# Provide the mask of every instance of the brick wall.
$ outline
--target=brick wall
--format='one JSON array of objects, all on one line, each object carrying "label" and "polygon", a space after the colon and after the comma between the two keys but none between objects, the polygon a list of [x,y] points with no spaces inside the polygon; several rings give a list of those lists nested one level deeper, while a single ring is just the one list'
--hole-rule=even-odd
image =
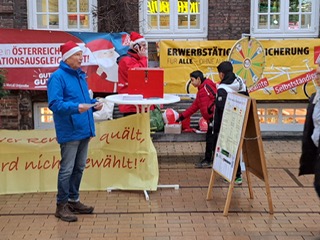
[{"label": "brick wall", "polygon": [[14,24],[13,13],[13,2],[11,2],[4,0],[0,0],[0,27],[3,28],[13,28]]},{"label": "brick wall", "polygon": [[0,100],[0,128],[3,129],[19,129],[19,113],[18,109],[19,101],[18,96],[17,96],[11,95],[13,96],[7,96],[1,99]]},{"label": "brick wall", "polygon": [[15,0],[11,1],[7,0],[0,0],[0,27],[3,28],[11,28],[26,29],[27,27],[27,1],[25,0]]},{"label": "brick wall", "polygon": [[25,130],[34,129],[33,118],[33,101],[45,101],[46,92],[41,91],[41,97],[39,97],[39,94],[35,94],[36,91],[10,91],[9,95],[0,99],[0,129]]},{"label": "brick wall", "polygon": [[231,40],[240,39],[242,33],[250,33],[250,1],[246,0],[231,0],[227,1],[215,0],[209,0],[208,21],[208,40],[220,40],[218,39],[227,40]]},{"label": "brick wall", "polygon": [[[0,99],[0,129],[33,129],[32,106],[32,102],[28,91],[11,91],[9,96]],[[0,28],[8,28],[27,29],[27,0],[16,0],[12,1],[8,0],[0,0]]]},{"label": "brick wall", "polygon": [[47,102],[47,91],[39,91],[33,90],[35,91],[17,90],[11,90],[9,95],[1,99],[0,100],[0,129],[14,129],[25,130],[34,129],[33,108],[33,102]]},{"label": "brick wall", "polygon": [[29,91],[20,91],[18,97],[19,95],[19,124],[18,129],[23,130],[25,130],[34,129],[33,118],[33,114],[32,93],[31,95]]}]

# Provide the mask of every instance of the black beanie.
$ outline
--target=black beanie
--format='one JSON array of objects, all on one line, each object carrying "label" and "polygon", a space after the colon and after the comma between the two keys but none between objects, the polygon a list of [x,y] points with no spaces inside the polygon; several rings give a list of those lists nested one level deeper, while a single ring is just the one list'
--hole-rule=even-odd
[{"label": "black beanie", "polygon": [[217,68],[219,73],[220,72],[221,72],[225,74],[225,73],[229,72],[233,72],[233,67],[231,63],[232,62],[227,61],[223,61],[225,62],[221,62],[218,66]]}]

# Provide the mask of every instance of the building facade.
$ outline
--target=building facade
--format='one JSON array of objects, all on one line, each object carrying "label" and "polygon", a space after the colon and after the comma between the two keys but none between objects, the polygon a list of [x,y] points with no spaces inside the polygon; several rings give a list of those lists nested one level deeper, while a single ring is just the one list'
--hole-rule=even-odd
[{"label": "building facade", "polygon": [[[209,40],[237,40],[245,35],[249,35],[258,39],[290,39],[319,38],[319,0],[230,0],[226,1],[208,0],[112,0],[105,1],[98,0],[0,0],[0,28],[71,31],[88,32],[126,32],[137,31],[144,35],[149,43],[149,60],[153,62],[160,61],[157,52],[157,43],[162,40],[204,41]],[[46,126],[46,91],[22,90],[10,90],[10,94],[0,100],[0,129],[29,129],[42,128]],[[303,110],[306,101],[298,101],[295,108],[291,108],[292,103],[285,101],[265,101],[260,103],[261,111],[269,113],[272,118],[281,117],[283,110],[291,112],[292,117],[299,117],[296,109]],[[272,126],[265,129],[273,130]]]}]

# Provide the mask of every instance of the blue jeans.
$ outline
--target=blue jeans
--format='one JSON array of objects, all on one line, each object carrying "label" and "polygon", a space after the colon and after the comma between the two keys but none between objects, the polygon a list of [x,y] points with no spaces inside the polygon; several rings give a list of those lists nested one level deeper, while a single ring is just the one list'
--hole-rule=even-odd
[{"label": "blue jeans", "polygon": [[69,200],[74,201],[79,201],[79,189],[83,173],[83,171],[85,168],[88,150],[89,138],[78,141],[74,141],[61,144],[60,145],[61,156],[60,167],[58,175],[58,186],[57,203],[65,203]]}]

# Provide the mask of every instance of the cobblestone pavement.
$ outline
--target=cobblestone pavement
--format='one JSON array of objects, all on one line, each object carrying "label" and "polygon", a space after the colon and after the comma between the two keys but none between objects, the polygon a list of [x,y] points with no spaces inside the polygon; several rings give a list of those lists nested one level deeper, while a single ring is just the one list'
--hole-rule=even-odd
[{"label": "cobblestone pavement", "polygon": [[269,210],[265,187],[265,183],[253,176],[252,181],[254,198],[250,199],[246,178],[241,186],[234,187],[228,216],[222,216],[229,185],[220,178],[216,180],[213,190],[213,199],[209,201],[205,200],[212,169],[194,169],[194,163],[198,161],[204,151],[204,143],[186,142],[160,142],[154,143],[158,153],[160,171],[159,184],[179,184],[179,189],[167,188],[160,188],[156,191],[149,193],[150,201],[146,201],[143,191],[93,191],[81,193],[82,201],[95,206],[94,215],[79,215],[79,221],[72,223],[63,222],[54,217],[55,205],[55,193],[36,193],[5,195],[0,196],[0,240],[37,239],[70,239],[151,240],[234,240],[269,239],[285,240],[320,239],[320,202],[312,186],[313,176],[297,176],[301,151],[301,141],[263,141],[268,173],[274,214],[269,214]]}]

